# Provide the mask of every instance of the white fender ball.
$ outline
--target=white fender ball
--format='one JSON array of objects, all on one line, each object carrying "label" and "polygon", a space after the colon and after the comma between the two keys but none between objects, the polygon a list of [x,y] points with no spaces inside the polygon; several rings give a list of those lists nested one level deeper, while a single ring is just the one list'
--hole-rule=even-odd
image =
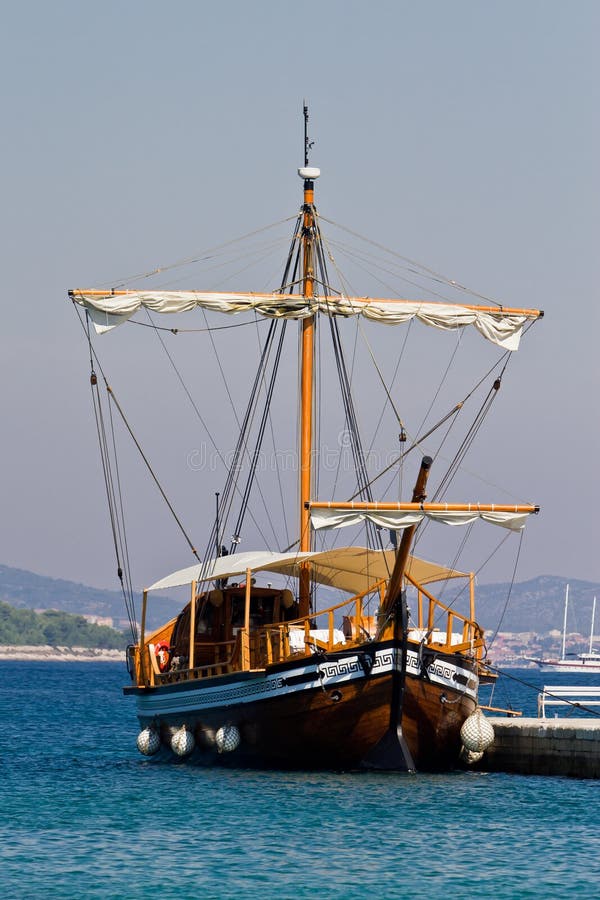
[{"label": "white fender ball", "polygon": [[161,743],[159,733],[155,728],[147,727],[142,730],[138,735],[136,743],[138,749],[143,755],[150,756],[154,755],[160,748]]},{"label": "white fender ball", "polygon": [[171,739],[171,748],[176,755],[183,757],[190,754],[193,750],[195,746],[194,734],[184,725],[174,733]]},{"label": "white fender ball", "polygon": [[463,746],[460,754],[460,758],[466,765],[471,765],[481,760],[484,755],[482,751],[472,751]]},{"label": "white fender ball", "polygon": [[215,736],[215,742],[218,753],[225,753],[234,751],[239,746],[241,738],[240,733],[237,727],[232,725],[227,725],[219,728]]},{"label": "white fender ball", "polygon": [[462,742],[466,749],[475,752],[483,752],[493,744],[495,735],[492,725],[488,721],[479,707],[465,720],[462,726],[460,734]]}]

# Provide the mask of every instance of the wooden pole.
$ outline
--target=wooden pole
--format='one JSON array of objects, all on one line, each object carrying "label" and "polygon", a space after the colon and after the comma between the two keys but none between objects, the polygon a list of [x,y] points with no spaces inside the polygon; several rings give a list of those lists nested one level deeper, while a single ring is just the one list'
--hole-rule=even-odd
[{"label": "wooden pole", "polygon": [[501,504],[438,503],[427,503],[415,501],[409,503],[376,501],[351,501],[347,502],[325,501],[311,501],[308,509],[325,509],[367,511],[396,511],[433,513],[440,512],[472,512],[493,513],[491,512],[522,514],[534,514],[539,512],[539,506],[530,504],[517,504],[513,505]]},{"label": "wooden pole", "polygon": [[[259,301],[298,301],[298,294],[251,292],[221,292],[187,291],[182,293],[193,295],[209,293],[211,299],[216,298],[248,299]],[[494,317],[509,316],[522,316],[528,319],[542,318],[544,314],[543,310],[532,308],[518,308],[464,304],[450,304],[470,311],[486,313]],[[132,295],[138,295],[141,291],[133,289],[113,289],[104,290],[98,289],[78,288],[68,290],[69,297],[73,300],[89,297],[105,298]],[[381,304],[402,306],[415,304],[415,300],[403,298],[365,297],[344,297],[346,304],[354,300],[366,305],[372,304],[377,306]],[[330,296],[326,295],[321,298],[323,304],[334,309],[340,301],[340,297],[336,295]],[[426,309],[430,306],[434,311],[440,304],[435,301],[419,301],[419,307]],[[144,295],[162,294],[169,294],[171,291],[143,291]]]},{"label": "wooden pole", "polygon": [[[417,526],[417,524],[403,530],[401,541],[397,553],[394,568],[388,584],[386,595],[381,610],[381,621],[384,622],[393,608],[394,604],[402,589],[405,568],[408,561],[411,545]],[[412,503],[420,503],[426,498],[425,489],[432,461],[431,457],[425,456],[422,460],[421,466],[413,492]]]},{"label": "wooden pole", "polygon": [[193,581],[191,585],[190,618],[189,652],[189,668],[191,671],[194,667],[195,661],[195,643],[196,621],[196,581]]},{"label": "wooden pole", "polygon": [[471,622],[475,622],[475,573],[471,572],[469,576],[470,603],[470,618]]},{"label": "wooden pole", "polygon": [[[312,470],[313,393],[314,330],[315,316],[310,316],[302,320],[301,343],[301,394],[300,429],[300,552],[306,552],[311,550],[310,519],[310,512],[307,506],[311,496]],[[314,182],[310,179],[304,179],[304,215],[302,239],[303,251],[303,292],[309,304],[314,295],[314,216],[313,212],[314,192]],[[299,581],[299,617],[310,615],[310,567],[306,564],[301,567]]]},{"label": "wooden pole", "polygon": [[148,590],[144,590],[142,600],[142,611],[140,635],[140,680],[142,683],[146,683],[146,663],[145,632],[147,605]]},{"label": "wooden pole", "polygon": [[242,667],[245,672],[251,668],[250,661],[250,617],[251,595],[251,586],[252,570],[248,568],[246,572],[245,603],[244,618],[244,627],[242,635]]}]

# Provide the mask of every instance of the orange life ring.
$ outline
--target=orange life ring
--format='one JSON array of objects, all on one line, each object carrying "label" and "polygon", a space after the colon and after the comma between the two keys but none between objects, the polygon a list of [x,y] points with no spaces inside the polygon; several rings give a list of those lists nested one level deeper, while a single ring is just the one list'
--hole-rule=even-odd
[{"label": "orange life ring", "polygon": [[170,665],[170,645],[165,641],[160,641],[155,646],[155,654],[157,661],[159,670],[162,674],[167,671]]}]

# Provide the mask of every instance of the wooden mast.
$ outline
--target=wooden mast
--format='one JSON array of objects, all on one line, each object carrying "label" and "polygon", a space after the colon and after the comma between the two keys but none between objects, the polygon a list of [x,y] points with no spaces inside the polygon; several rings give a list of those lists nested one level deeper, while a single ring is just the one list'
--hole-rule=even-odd
[{"label": "wooden mast", "polygon": [[[311,550],[310,515],[308,504],[311,498],[312,473],[313,413],[313,376],[315,316],[311,315],[302,320],[300,357],[301,361],[300,452],[300,552],[306,552]],[[310,144],[308,136],[308,107],[304,104],[304,139],[305,145],[304,166],[297,171],[304,183],[302,243],[302,277],[303,293],[309,304],[314,295],[315,265],[314,242],[314,180],[320,176],[320,170],[308,166]],[[310,613],[310,571],[308,565],[301,567],[299,582],[299,616],[305,616]]]},{"label": "wooden mast", "polygon": [[[416,771],[414,760],[404,735],[403,724],[403,715],[408,656],[408,611],[405,592],[403,591],[404,575],[412,541],[417,525],[404,529],[396,557],[395,565],[388,583],[387,591],[380,608],[377,641],[387,631],[395,642],[397,658],[392,671],[392,684],[389,713],[389,726],[382,738],[368,756],[366,762],[378,768],[395,768],[399,770]],[[431,457],[425,456],[422,460],[420,469],[413,492],[413,503],[422,502],[426,496],[425,490],[432,461]]]},{"label": "wooden mast", "polygon": [[[417,525],[414,525],[403,530],[401,541],[397,552],[395,564],[388,585],[387,592],[381,607],[381,622],[383,628],[392,611],[403,587],[404,573],[409,557],[411,545]],[[425,489],[432,461],[431,457],[425,456],[422,460],[420,469],[414,489],[412,499],[412,503],[422,503],[426,498]]]}]

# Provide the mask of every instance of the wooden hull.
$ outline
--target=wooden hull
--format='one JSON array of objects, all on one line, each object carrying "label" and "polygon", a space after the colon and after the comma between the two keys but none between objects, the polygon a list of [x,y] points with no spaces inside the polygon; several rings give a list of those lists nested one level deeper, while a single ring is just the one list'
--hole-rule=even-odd
[{"label": "wooden hull", "polygon": [[[194,759],[200,762],[244,766],[314,769],[340,769],[366,767],[395,770],[411,768],[398,753],[376,752],[399,724],[414,767],[419,770],[444,770],[456,765],[461,747],[460,726],[476,705],[477,679],[473,662],[457,654],[427,654],[426,667],[419,656],[419,644],[408,645],[406,674],[400,672],[401,648],[397,641],[364,644],[361,648],[299,658],[258,671],[245,672],[148,688],[125,688],[136,696],[141,727],[154,726],[160,733],[163,745],[169,747],[173,733],[184,724],[195,737]],[[215,747],[215,733],[224,725],[236,726],[241,742],[232,753],[218,753]],[[401,714],[396,722],[394,683],[400,678],[405,686]]]}]

